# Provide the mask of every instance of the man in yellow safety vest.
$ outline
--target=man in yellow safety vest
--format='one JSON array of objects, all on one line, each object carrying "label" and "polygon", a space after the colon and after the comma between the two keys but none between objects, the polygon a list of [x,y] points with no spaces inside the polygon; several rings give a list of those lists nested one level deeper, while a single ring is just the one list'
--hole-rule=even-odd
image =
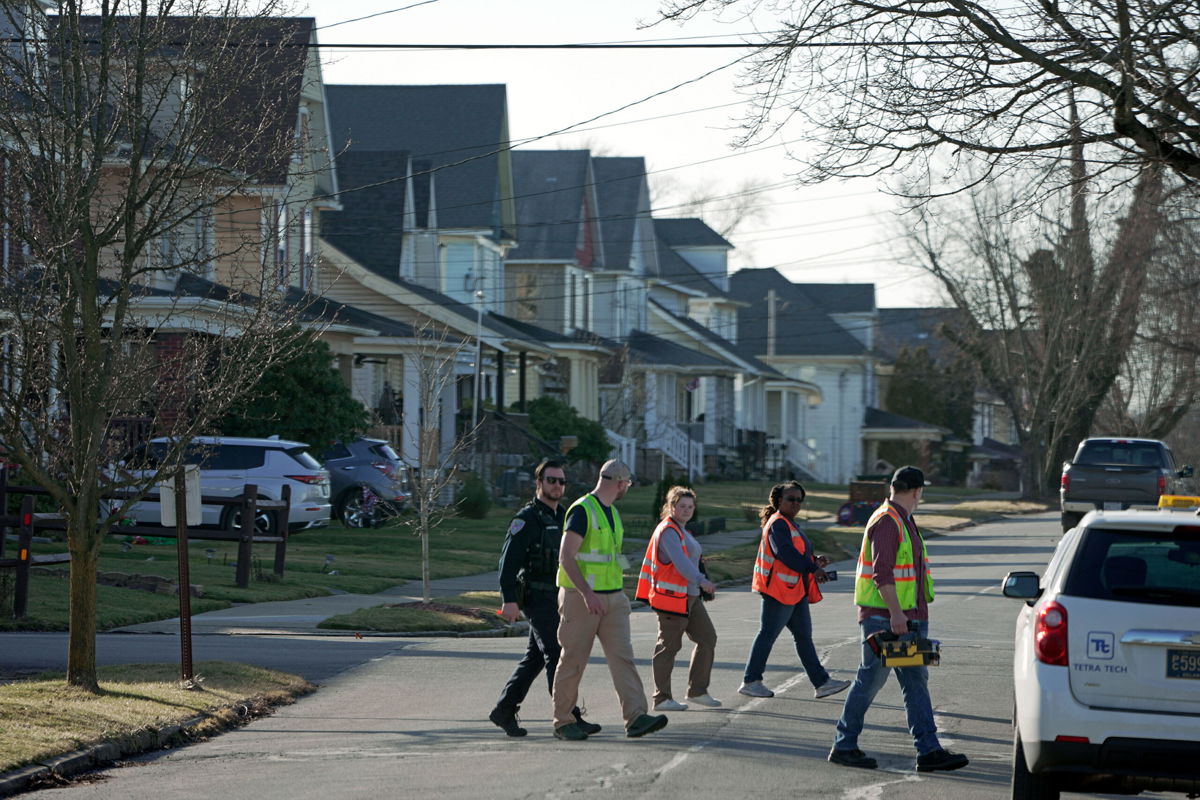
[{"label": "man in yellow safety vest", "polygon": [[[844,766],[874,769],[878,762],[858,749],[858,738],[863,728],[866,713],[892,668],[885,667],[867,643],[868,636],[885,630],[901,636],[914,632],[920,638],[928,638],[928,603],[934,599],[933,583],[924,542],[913,515],[920,502],[926,482],[924,473],[915,466],[904,466],[892,475],[889,498],[873,513],[865,529],[857,567],[855,593],[861,636],[861,659],[856,678],[847,695],[828,761]],[[917,753],[916,768],[919,772],[956,770],[969,764],[967,757],[944,749],[939,742],[928,687],[928,673],[925,665],[893,668],[901,686],[908,724]]]},{"label": "man in yellow safety vest", "polygon": [[585,740],[589,736],[572,714],[576,706],[580,682],[595,639],[601,642],[622,708],[627,737],[636,738],[658,730],[668,724],[666,715],[649,715],[644,688],[636,667],[630,632],[630,603],[623,590],[623,567],[628,563],[621,554],[623,527],[614,503],[624,497],[634,480],[630,468],[622,462],[611,459],[602,465],[596,487],[569,507],[560,548],[557,581],[560,618],[558,633],[561,652],[553,683],[555,737],[566,740]]}]

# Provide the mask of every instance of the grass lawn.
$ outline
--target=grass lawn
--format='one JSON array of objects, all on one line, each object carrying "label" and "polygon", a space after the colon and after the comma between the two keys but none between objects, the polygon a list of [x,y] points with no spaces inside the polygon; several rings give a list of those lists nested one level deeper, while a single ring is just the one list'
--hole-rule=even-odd
[{"label": "grass lawn", "polygon": [[36,679],[0,685],[0,773],[107,740],[131,738],[148,729],[160,729],[204,714],[208,719],[199,732],[214,732],[238,718],[232,709],[246,705],[253,712],[287,702],[316,688],[298,676],[231,662],[209,661],[194,665],[201,687],[195,690],[180,688],[178,665],[121,665],[99,668],[100,694],[93,694],[64,685],[64,676],[47,674]]}]

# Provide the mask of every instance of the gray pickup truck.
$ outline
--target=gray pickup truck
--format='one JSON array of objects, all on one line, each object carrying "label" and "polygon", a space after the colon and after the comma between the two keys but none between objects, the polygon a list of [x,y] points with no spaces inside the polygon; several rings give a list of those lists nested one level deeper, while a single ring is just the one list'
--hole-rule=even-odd
[{"label": "gray pickup truck", "polygon": [[1060,489],[1062,527],[1064,531],[1074,528],[1086,513],[1093,510],[1123,510],[1135,506],[1157,506],[1160,495],[1187,494],[1185,481],[1193,476],[1193,466],[1187,465],[1177,469],[1170,449],[1161,441],[1149,439],[1117,438],[1088,438],[1081,443],[1073,459],[1063,464]]}]

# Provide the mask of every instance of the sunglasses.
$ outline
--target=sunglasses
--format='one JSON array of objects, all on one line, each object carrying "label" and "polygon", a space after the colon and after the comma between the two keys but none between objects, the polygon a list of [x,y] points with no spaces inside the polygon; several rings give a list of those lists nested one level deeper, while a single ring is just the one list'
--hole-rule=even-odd
[{"label": "sunglasses", "polygon": [[566,481],[565,477],[548,476],[544,476],[541,480],[546,483],[551,484],[565,485]]},{"label": "sunglasses", "polygon": [[804,503],[804,497],[800,496],[787,496],[782,498],[782,502],[787,502]]}]

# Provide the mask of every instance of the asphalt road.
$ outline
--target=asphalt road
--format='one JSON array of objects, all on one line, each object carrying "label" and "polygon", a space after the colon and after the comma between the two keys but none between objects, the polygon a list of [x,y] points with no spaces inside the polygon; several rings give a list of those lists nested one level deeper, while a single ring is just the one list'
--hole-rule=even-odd
[{"label": "asphalt road", "polygon": [[[736,694],[744,661],[757,627],[758,599],[745,588],[723,591],[709,607],[720,638],[711,694],[725,701],[724,708],[674,713],[667,728],[638,741],[624,738],[617,703],[600,654],[595,653],[582,687],[589,718],[606,729],[584,742],[561,742],[552,737],[548,697],[536,685],[521,716],[531,735],[523,739],[506,738],[485,719],[524,642],[516,639],[301,640],[285,637],[206,637],[197,644],[197,658],[236,658],[299,672],[325,684],[319,692],[267,717],[203,743],[150,756],[72,786],[33,793],[38,798],[219,797],[269,799],[410,797],[479,798],[811,796],[844,800],[995,799],[1007,797],[1011,747],[1011,638],[1016,606],[997,592],[1001,577],[1011,569],[1042,570],[1059,535],[1057,515],[1039,515],[974,527],[930,541],[938,588],[930,634],[942,641],[943,664],[931,670],[931,689],[943,745],[971,756],[971,766],[952,774],[916,774],[898,686],[892,680],[877,697],[860,745],[881,762],[878,771],[851,770],[825,762],[844,695],[817,701],[785,634],[776,645],[765,680],[778,696],[757,700]],[[820,655],[836,678],[853,676],[858,648],[849,568],[813,612]],[[101,661],[170,659],[179,642],[175,637],[102,636]],[[635,612],[632,629],[646,684],[655,626],[651,613]],[[683,694],[686,658],[676,667],[676,696]],[[10,637],[0,637],[0,651],[9,662]]]}]

